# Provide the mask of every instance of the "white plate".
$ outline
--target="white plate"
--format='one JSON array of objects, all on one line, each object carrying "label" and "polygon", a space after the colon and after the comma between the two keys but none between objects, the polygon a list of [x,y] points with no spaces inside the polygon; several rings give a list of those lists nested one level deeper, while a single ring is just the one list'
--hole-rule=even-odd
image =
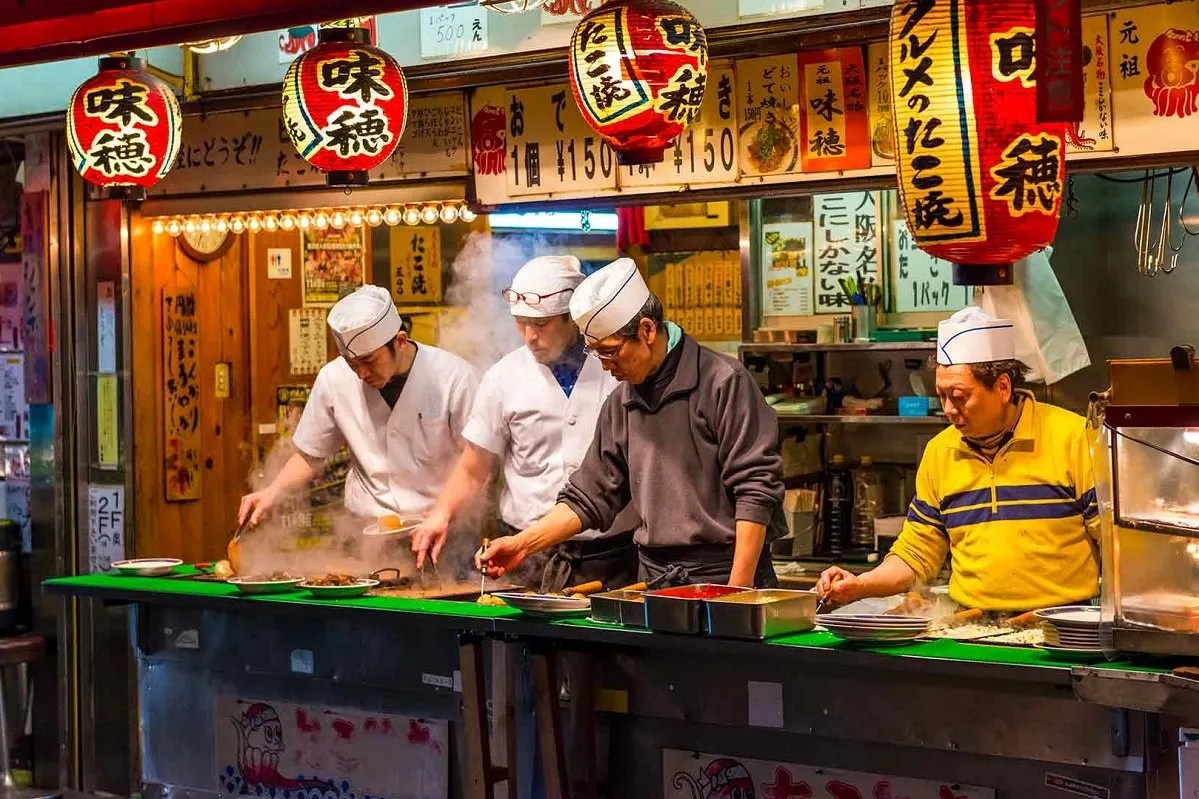
[{"label": "white plate", "polygon": [[112,568],[125,575],[152,577],[170,574],[176,567],[182,564],[182,560],[169,558],[158,558],[154,559],[137,559],[117,561],[111,564]]},{"label": "white plate", "polygon": [[1105,658],[1105,653],[1103,649],[1099,648],[1082,648],[1057,646],[1047,643],[1034,644],[1035,647],[1052,655],[1060,656],[1066,658],[1088,660],[1097,660]]},{"label": "white plate", "polygon": [[1095,606],[1062,606],[1036,611],[1035,616],[1056,626],[1071,627],[1078,629],[1089,629],[1097,626],[1101,623],[1102,609]]},{"label": "white plate", "polygon": [[882,637],[870,635],[840,634],[834,632],[833,634],[844,640],[854,642],[881,644],[892,644],[905,643],[918,640],[921,636],[912,634],[888,636]]},{"label": "white plate", "polygon": [[231,577],[227,582],[236,587],[244,594],[270,594],[283,593],[295,590],[305,579],[301,577],[279,580],[266,581],[252,580],[242,577]]},{"label": "white plate", "polygon": [[587,615],[590,611],[590,600],[586,598],[573,598],[521,593],[517,592],[496,592],[491,595],[502,599],[510,606],[532,615],[554,616]]},{"label": "white plate", "polygon": [[371,524],[363,529],[362,534],[369,537],[385,537],[405,535],[410,533],[420,525],[424,521],[424,517],[409,517],[407,523],[398,528],[392,529],[380,529],[378,523]]}]

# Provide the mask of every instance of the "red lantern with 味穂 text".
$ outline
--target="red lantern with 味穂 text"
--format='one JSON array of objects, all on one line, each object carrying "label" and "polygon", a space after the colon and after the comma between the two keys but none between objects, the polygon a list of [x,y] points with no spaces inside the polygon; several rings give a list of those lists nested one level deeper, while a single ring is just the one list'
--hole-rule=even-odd
[{"label": "red lantern with \u5473\u7a42 text", "polygon": [[100,58],[98,73],[78,87],[67,108],[67,142],[74,167],[87,182],[104,188],[109,199],[144,199],[146,189],[158,183],[174,165],[181,143],[182,114],[176,96],[165,83],[146,72],[140,59],[122,56]]},{"label": "red lantern with \u5473\u7a42 text", "polygon": [[574,31],[569,52],[569,68],[573,94],[585,120],[616,151],[618,162],[624,165],[662,162],[666,148],[698,117],[706,86],[708,61],[706,35],[693,14],[670,0],[611,0],[585,16]]},{"label": "red lantern with \u5473\u7a42 text", "polygon": [[361,28],[337,28],[320,30],[318,45],[294,61],[283,82],[283,115],[288,134],[299,155],[326,174],[326,182],[332,186],[359,186],[368,183],[368,172],[388,159],[398,146],[406,124],[408,97],[406,80],[400,66],[393,57],[368,43],[369,33]]},{"label": "red lantern with \u5473\u7a42 text", "polygon": [[1064,187],[1064,124],[1038,124],[1035,73],[1035,0],[922,0],[895,3],[891,23],[891,78],[897,137],[897,168],[899,189],[908,225],[917,244],[928,253],[954,263],[954,283],[969,285],[1003,284],[1012,282],[1012,263],[1050,244],[1057,231]]}]

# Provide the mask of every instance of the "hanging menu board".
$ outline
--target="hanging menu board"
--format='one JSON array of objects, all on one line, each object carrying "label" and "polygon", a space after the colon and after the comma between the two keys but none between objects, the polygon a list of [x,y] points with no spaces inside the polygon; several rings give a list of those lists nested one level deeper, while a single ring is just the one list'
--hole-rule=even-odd
[{"label": "hanging menu board", "polygon": [[894,311],[900,313],[934,311],[956,311],[970,304],[972,288],[952,285],[952,264],[929,254],[919,248],[904,220],[893,220],[891,229]]},{"label": "hanging menu board", "polygon": [[201,443],[200,418],[199,331],[195,293],[190,289],[164,289],[162,297],[163,323],[162,341],[163,359],[165,500],[170,501],[199,500],[202,496],[200,459]]},{"label": "hanging menu board", "polygon": [[393,228],[390,239],[391,287],[392,299],[399,305],[441,303],[442,294],[441,229],[435,226]]},{"label": "hanging menu board", "polygon": [[796,171],[799,165],[799,100],[798,63],[794,55],[743,60],[737,63],[739,140],[742,173],[747,176],[781,174]]},{"label": "hanging menu board", "polygon": [[804,316],[813,314],[813,290],[812,271],[813,227],[810,222],[797,223],[767,223],[762,226],[761,259],[764,271],[763,288],[763,315],[768,316]]},{"label": "hanging menu board", "polygon": [[799,56],[801,99],[801,164],[804,172],[821,172],[863,169],[871,167],[871,157],[866,78],[862,50],[859,46],[826,50],[801,52]]},{"label": "hanging menu board", "polygon": [[879,264],[878,192],[863,191],[815,195],[813,205],[814,224],[816,229],[814,278],[815,286],[815,313],[845,313],[849,308],[850,303],[840,284],[840,280],[855,279],[859,284],[872,277],[880,283]]}]

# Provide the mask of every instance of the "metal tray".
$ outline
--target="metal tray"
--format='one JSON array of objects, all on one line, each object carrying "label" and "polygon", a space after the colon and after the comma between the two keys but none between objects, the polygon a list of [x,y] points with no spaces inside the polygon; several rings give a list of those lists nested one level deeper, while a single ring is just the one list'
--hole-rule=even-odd
[{"label": "metal tray", "polygon": [[812,629],[815,625],[815,617],[818,598],[815,592],[777,589],[761,589],[715,598],[706,602],[708,631],[711,636],[759,640]]},{"label": "metal tray", "polygon": [[591,618],[597,622],[645,628],[645,615],[644,592],[640,591],[623,589],[591,595]]},{"label": "metal tray", "polygon": [[748,589],[724,585],[698,584],[645,592],[644,597],[646,626],[653,631],[689,634],[698,634],[705,631],[707,619],[704,606],[707,599],[744,592]]}]

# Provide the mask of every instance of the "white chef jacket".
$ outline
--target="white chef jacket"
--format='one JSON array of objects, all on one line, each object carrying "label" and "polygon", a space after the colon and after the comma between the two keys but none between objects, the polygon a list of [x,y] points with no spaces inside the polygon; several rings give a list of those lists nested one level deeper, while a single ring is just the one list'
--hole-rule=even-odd
[{"label": "white chef jacket", "polygon": [[406,383],[393,410],[378,391],[361,381],[343,357],[326,364],[319,372],[292,440],[298,449],[310,458],[327,459],[347,445],[351,462],[345,489],[345,508],[356,515],[373,518],[394,513],[402,517],[425,513],[433,506],[464,446],[462,435],[478,383],[474,369],[463,358],[422,343],[417,352]]},{"label": "white chef jacket", "polygon": [[[538,363],[527,347],[521,347],[502,358],[484,374],[463,436],[469,442],[501,458],[505,483],[501,496],[500,511],[505,523],[522,530],[545,515],[556,503],[559,492],[582,461],[592,441],[601,406],[618,384],[595,357],[588,357],[568,398],[548,366]],[[583,539],[601,537],[600,531],[589,530],[578,536]]]}]

